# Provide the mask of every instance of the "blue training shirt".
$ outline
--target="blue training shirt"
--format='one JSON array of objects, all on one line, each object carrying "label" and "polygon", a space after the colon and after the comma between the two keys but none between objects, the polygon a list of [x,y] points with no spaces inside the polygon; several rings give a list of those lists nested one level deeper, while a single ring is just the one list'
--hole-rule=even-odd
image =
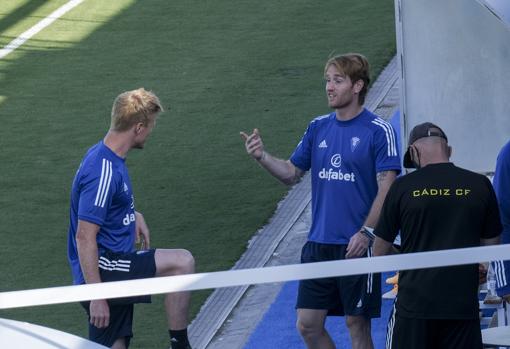
[{"label": "blue training shirt", "polygon": [[502,243],[510,243],[510,141],[501,150],[497,159],[496,168],[493,180],[493,184],[496,195],[497,196],[500,209],[500,214],[503,227],[502,239]]},{"label": "blue training shirt", "polygon": [[296,148],[290,159],[294,165],[304,171],[311,170],[312,198],[312,225],[308,237],[309,241],[328,244],[347,244],[352,236],[361,228],[368,214],[378,190],[376,174],[383,171],[394,170],[400,174],[400,159],[395,132],[390,124],[364,108],[359,115],[348,121],[338,121],[335,112],[315,118],[309,125],[301,141]]},{"label": "blue training shirt", "polygon": [[[503,227],[503,231],[501,237],[501,243],[506,244],[510,243],[510,142],[508,142],[501,150],[498,155],[496,164],[496,168],[493,180],[493,185],[498,201],[501,220]],[[498,295],[502,296],[510,294],[510,261],[496,261],[492,263],[496,275],[497,285],[497,291]]]},{"label": "blue training shirt", "polygon": [[85,283],[79,262],[76,244],[76,234],[78,219],[96,224],[100,227],[97,238],[99,252],[107,250],[115,252],[129,252],[134,251],[135,230],[135,218],[134,199],[130,180],[124,159],[118,156],[101,141],[89,149],[82,161],[73,181],[71,195],[70,220],[68,236],[68,259],[71,267],[74,284],[80,284]]}]

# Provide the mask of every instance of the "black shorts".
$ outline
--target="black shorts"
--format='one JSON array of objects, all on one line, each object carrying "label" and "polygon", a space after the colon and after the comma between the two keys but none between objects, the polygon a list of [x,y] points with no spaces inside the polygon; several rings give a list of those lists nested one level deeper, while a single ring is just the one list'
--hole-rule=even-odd
[{"label": "black shorts", "polygon": [[406,349],[410,348],[417,349],[483,349],[480,323],[479,319],[417,319],[400,317],[393,312],[388,323],[386,342],[386,349]]},{"label": "black shorts", "polygon": [[[155,255],[155,249],[125,253],[115,253],[107,251],[100,254],[99,261],[99,269],[102,282],[120,281],[154,277],[156,274]],[[111,347],[116,340],[125,336],[127,347],[132,336],[133,308],[135,303],[151,303],[151,296],[138,296],[136,297],[109,299],[108,302],[110,309],[110,325],[106,328],[100,329],[94,326],[89,323],[89,339],[104,346]],[[90,321],[89,308],[90,302],[81,302],[88,315]]]},{"label": "black shorts", "polygon": [[[328,316],[342,316],[346,315],[355,316],[363,315],[369,318],[380,317],[381,299],[381,278],[379,273],[377,274],[371,274],[304,280],[300,280],[296,308],[301,309],[321,309],[328,310]],[[308,241],[302,248],[301,263],[306,263],[339,260],[345,259],[346,245],[322,244]]]}]

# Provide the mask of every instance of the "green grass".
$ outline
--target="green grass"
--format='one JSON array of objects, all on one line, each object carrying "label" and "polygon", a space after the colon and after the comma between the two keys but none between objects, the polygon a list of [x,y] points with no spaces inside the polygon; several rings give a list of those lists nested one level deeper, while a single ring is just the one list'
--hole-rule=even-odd
[{"label": "green grass", "polygon": [[[2,291],[64,285],[71,282],[66,256],[69,190],[74,173],[86,149],[103,137],[108,127],[111,102],[120,92],[142,86],[157,93],[168,111],[162,115],[144,150],[130,153],[128,163],[136,197],[136,207],[147,217],[154,247],[184,247],[194,252],[199,272],[229,269],[245,250],[247,241],[270,217],[287,189],[259,168],[245,153],[238,131],[258,127],[270,152],[285,159],[290,155],[311,118],[328,111],[322,79],[324,61],[333,53],[357,51],[369,57],[374,77],[395,53],[393,10],[393,1],[350,0],[341,2],[291,1],[158,0],[106,2],[101,0],[88,0],[0,62],[0,149],[1,177],[0,214],[2,242],[0,283]],[[37,323],[85,336],[85,319],[79,305],[70,304],[1,311],[0,316]],[[167,342],[161,296],[155,296],[155,305],[138,307],[135,322],[135,337],[132,348],[162,348]],[[50,12],[43,1],[13,1],[26,7],[23,11],[14,6],[0,16],[1,42],[26,29],[27,18],[37,18]],[[210,291],[193,292],[193,315],[197,312]]]},{"label": "green grass", "polygon": [[54,0],[50,1],[44,0],[25,0],[23,1],[3,1],[0,11],[0,44],[2,47],[38,22],[43,18],[47,16],[66,2],[66,0]]}]

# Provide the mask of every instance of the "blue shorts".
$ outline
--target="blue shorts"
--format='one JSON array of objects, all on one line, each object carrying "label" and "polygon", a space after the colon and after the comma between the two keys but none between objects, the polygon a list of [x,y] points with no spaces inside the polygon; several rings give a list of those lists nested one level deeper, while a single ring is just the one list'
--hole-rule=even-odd
[{"label": "blue shorts", "polygon": [[[101,252],[99,258],[99,269],[102,282],[120,281],[154,277],[156,274],[155,255],[155,249],[138,251],[130,253],[116,253],[108,251]],[[104,346],[111,347],[116,340],[125,336],[126,346],[129,346],[130,339],[133,335],[132,329],[133,315],[133,305],[136,303],[151,303],[150,295],[142,296],[123,298],[109,299],[108,302],[110,309],[110,325],[106,328],[101,329],[94,326],[89,323],[89,339]],[[85,309],[90,320],[89,308],[90,302],[80,302]]]},{"label": "blue shorts", "polygon": [[[369,274],[306,280],[300,280],[296,308],[299,309],[317,309],[328,310],[328,316],[342,316],[346,315],[355,316],[363,315],[369,318],[373,318],[380,317],[381,299],[381,280],[380,273],[375,274]],[[322,244],[308,241],[302,248],[301,263],[307,263],[338,260],[345,259],[347,245]]]}]

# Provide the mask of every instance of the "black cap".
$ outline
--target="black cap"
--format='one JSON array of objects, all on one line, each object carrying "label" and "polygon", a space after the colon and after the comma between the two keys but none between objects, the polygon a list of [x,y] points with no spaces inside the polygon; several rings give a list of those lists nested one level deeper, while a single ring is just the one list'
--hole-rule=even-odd
[{"label": "black cap", "polygon": [[[448,142],[447,137],[441,128],[434,124],[429,122],[425,122],[414,127],[410,133],[408,145],[412,145],[416,141],[421,138],[434,136],[443,138]],[[404,156],[404,161],[403,163],[405,168],[415,168],[414,164],[411,160],[410,149],[408,148]]]}]

